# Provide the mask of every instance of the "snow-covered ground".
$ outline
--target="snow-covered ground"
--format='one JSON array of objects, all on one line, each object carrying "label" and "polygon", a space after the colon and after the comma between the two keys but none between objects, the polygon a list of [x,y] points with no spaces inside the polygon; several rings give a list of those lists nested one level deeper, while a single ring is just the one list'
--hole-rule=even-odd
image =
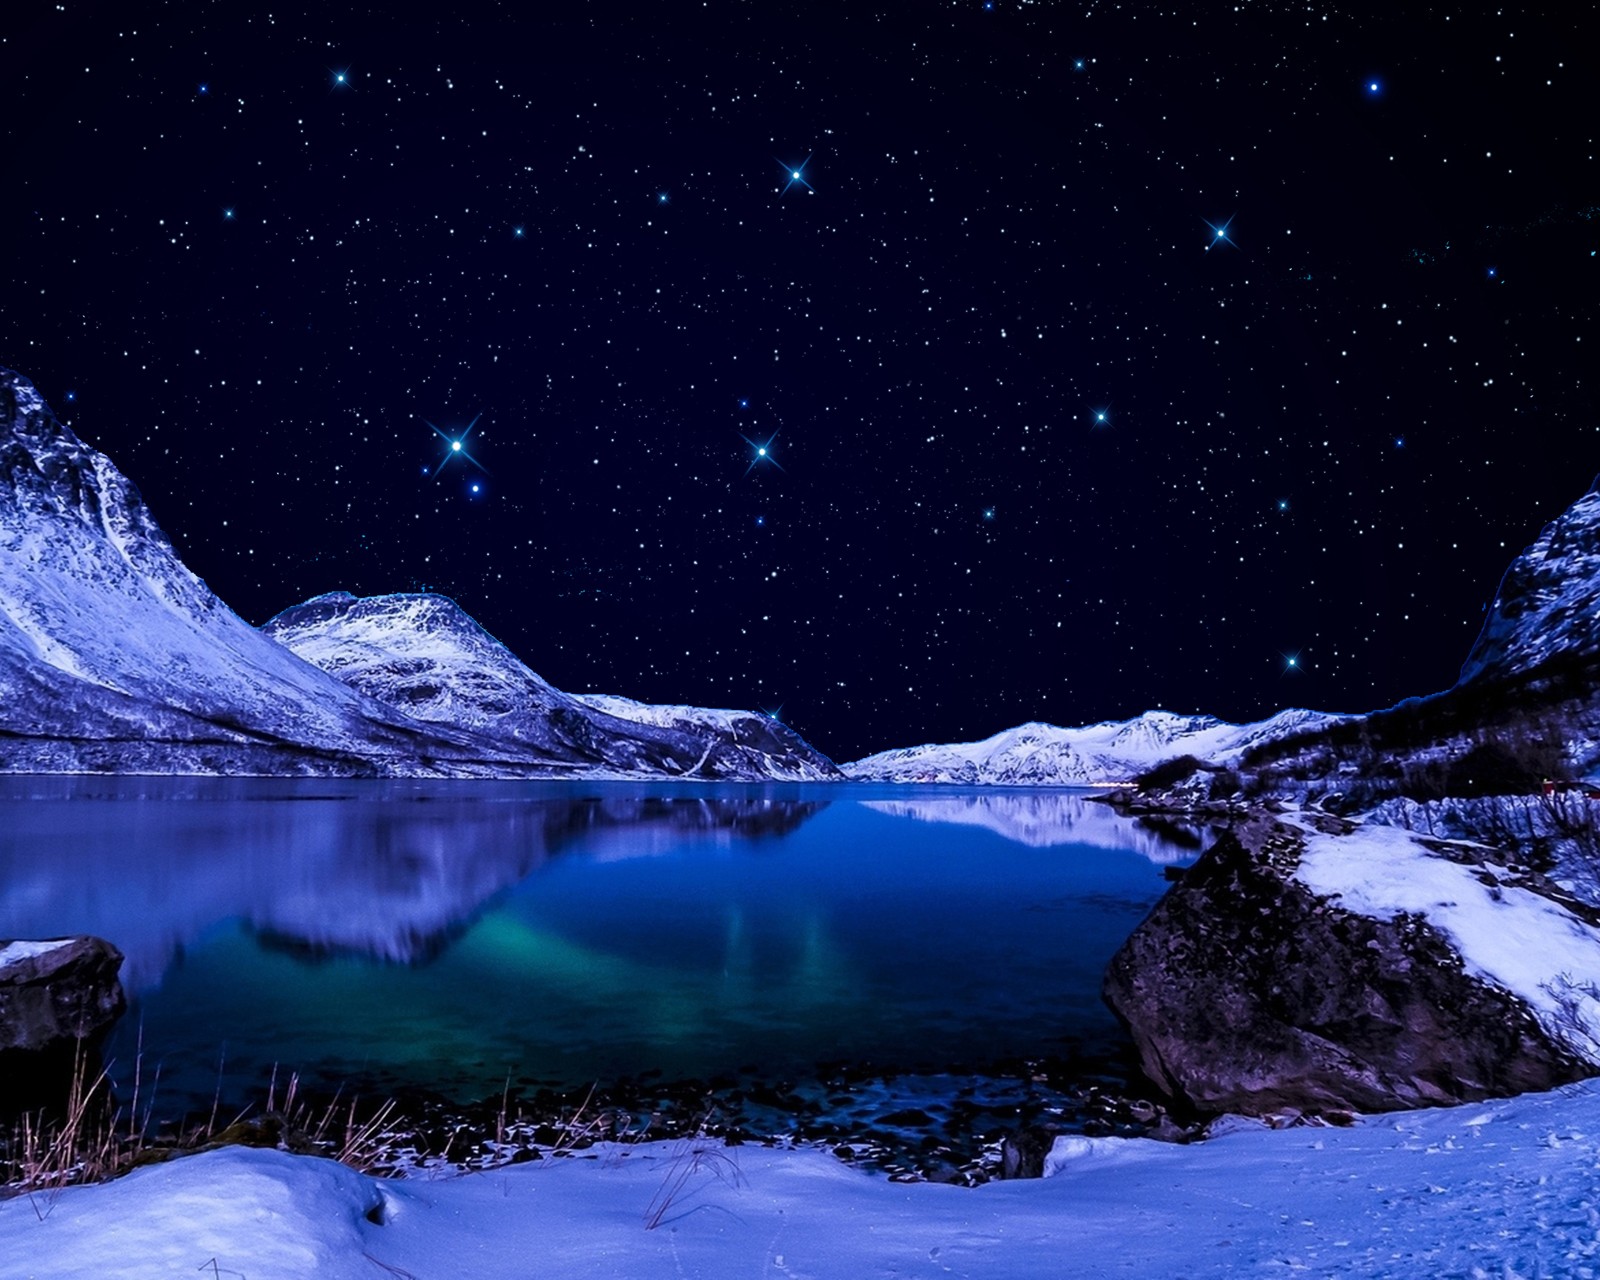
[{"label": "snow-covered ground", "polygon": [[1094,1276],[1592,1277],[1600,1270],[1600,1083],[1492,1103],[1364,1119],[1353,1127],[1268,1130],[1241,1122],[1217,1139],[1184,1148],[1135,1139],[1059,1139],[1045,1181],[993,1183],[974,1189],[893,1182],[852,1169],[821,1151],[707,1147],[668,1143],[594,1149],[583,1156],[430,1181],[377,1182],[329,1161],[236,1147],[138,1171],[116,1182],[0,1203],[0,1275],[10,1278],[244,1276],[251,1280],[370,1280],[380,1276],[469,1277],[479,1280],[646,1278],[861,1280],[960,1277],[1044,1280]]}]

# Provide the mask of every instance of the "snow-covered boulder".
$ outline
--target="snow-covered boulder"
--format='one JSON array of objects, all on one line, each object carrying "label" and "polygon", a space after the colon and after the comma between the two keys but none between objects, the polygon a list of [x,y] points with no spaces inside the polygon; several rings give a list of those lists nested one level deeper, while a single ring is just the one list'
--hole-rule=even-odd
[{"label": "snow-covered boulder", "polygon": [[1145,1074],[1168,1095],[1202,1110],[1258,1114],[1278,1109],[1379,1111],[1459,1102],[1553,1087],[1600,1070],[1600,913],[1580,905],[1540,876],[1501,864],[1492,850],[1424,841],[1400,830],[1294,817],[1281,821],[1261,817],[1224,834],[1155,908],[1114,958],[1105,979],[1104,997],[1133,1033]]},{"label": "snow-covered boulder", "polygon": [[38,1053],[61,1043],[91,1041],[110,1026],[123,1012],[126,1002],[117,974],[123,958],[119,949],[97,937],[79,937],[40,941],[0,941],[0,1052],[19,1050]]},{"label": "snow-covered boulder", "polygon": [[709,779],[814,781],[838,778],[837,768],[787,727],[755,714],[684,707],[654,707],[619,698],[577,697],[556,689],[529,668],[450,599],[433,594],[400,594],[361,598],[332,592],[286,610],[266,623],[262,632],[295,654],[367,696],[427,723],[467,728],[501,754],[535,756],[553,770]]},{"label": "snow-covered boulder", "polygon": [[927,745],[886,751],[843,766],[845,774],[854,780],[905,783],[1071,786],[1125,784],[1162,761],[1188,755],[1219,766],[1236,762],[1251,746],[1338,722],[1345,717],[1291,708],[1260,722],[1238,725],[1204,715],[1184,715],[1157,710],[1129,719],[1073,728],[1035,722],[1017,726],[977,742]]}]

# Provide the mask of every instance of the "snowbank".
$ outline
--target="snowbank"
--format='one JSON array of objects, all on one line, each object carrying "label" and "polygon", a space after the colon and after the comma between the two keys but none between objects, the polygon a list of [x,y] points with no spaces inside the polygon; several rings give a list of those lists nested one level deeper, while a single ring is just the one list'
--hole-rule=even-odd
[{"label": "snowbank", "polygon": [[[962,1276],[1033,1280],[1083,1276],[1196,1277],[1297,1272],[1359,1276],[1594,1274],[1600,1267],[1600,1086],[1590,1082],[1552,1093],[1460,1108],[1393,1115],[1345,1129],[1239,1129],[1208,1143],[1178,1148],[1139,1140],[1065,1139],[1051,1155],[1052,1178],[968,1188],[894,1183],[850,1169],[819,1151],[707,1147],[700,1157],[678,1143],[597,1149],[586,1158],[557,1160],[446,1180],[378,1183],[326,1161],[238,1147],[140,1171],[112,1184],[0,1204],[0,1275],[37,1280],[243,1274],[250,1280],[370,1280],[383,1274],[499,1280],[664,1277],[807,1277],[811,1280]],[[651,1204],[682,1181],[654,1230],[645,1229]]]}]

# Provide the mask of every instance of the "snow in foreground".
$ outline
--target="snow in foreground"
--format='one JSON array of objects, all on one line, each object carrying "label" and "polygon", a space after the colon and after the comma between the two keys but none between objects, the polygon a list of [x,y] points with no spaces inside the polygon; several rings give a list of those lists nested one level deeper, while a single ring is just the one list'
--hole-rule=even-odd
[{"label": "snow in foreground", "polygon": [[[0,1276],[17,1277],[243,1275],[249,1279],[369,1280],[384,1275],[520,1280],[526,1277],[805,1277],[816,1280],[966,1276],[1050,1280],[1074,1276],[1358,1275],[1363,1276],[1594,1276],[1600,1265],[1600,1083],[1512,1100],[1372,1118],[1352,1128],[1237,1129],[1205,1144],[1177,1148],[1143,1140],[1059,1139],[1047,1181],[992,1183],[976,1189],[886,1182],[815,1151],[709,1147],[698,1167],[680,1143],[598,1148],[582,1157],[434,1181],[378,1182],[324,1160],[235,1147],[139,1171],[115,1183],[0,1204]],[[680,1180],[654,1231],[645,1229],[647,1215]]]}]

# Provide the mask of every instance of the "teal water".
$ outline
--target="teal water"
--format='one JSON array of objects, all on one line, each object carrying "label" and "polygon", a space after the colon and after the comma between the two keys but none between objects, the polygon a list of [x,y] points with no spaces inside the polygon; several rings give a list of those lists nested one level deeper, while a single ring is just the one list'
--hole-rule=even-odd
[{"label": "teal water", "polygon": [[650,1072],[699,1080],[746,1069],[777,1078],[838,1061],[893,1072],[979,1071],[1006,1059],[1052,1056],[1095,1060],[1120,1051],[1123,1034],[1098,997],[1109,957],[1165,889],[1160,864],[1191,857],[1193,840],[1139,826],[1072,792],[884,788],[140,779],[0,779],[0,938],[96,933],[123,948],[130,1009],[108,1046],[117,1079],[158,1070],[168,1103],[246,1097],[276,1070],[322,1086],[355,1080],[472,1100],[513,1082],[567,1087]]}]

